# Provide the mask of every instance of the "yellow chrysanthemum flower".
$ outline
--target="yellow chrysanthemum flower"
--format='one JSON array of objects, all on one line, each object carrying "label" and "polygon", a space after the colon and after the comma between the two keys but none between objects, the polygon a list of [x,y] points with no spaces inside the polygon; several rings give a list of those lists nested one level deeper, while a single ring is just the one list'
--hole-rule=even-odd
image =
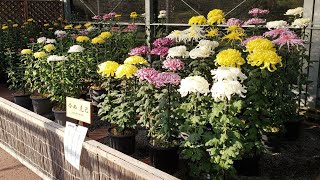
[{"label": "yellow chrysanthemum flower", "polygon": [[49,31],[52,31],[54,29],[52,28],[48,28]]},{"label": "yellow chrysanthemum flower", "polygon": [[101,37],[103,39],[107,39],[111,37],[113,35],[111,33],[107,31],[108,32],[103,32],[98,36]]},{"label": "yellow chrysanthemum flower", "polygon": [[17,24],[13,24],[12,27],[15,27],[13,28],[20,26]]},{"label": "yellow chrysanthemum flower", "polygon": [[116,13],[115,18],[119,18],[123,15],[120,14],[117,14]]},{"label": "yellow chrysanthemum flower", "polygon": [[87,22],[87,23],[83,25],[86,27],[87,27],[91,26],[91,22]]},{"label": "yellow chrysanthemum flower", "polygon": [[269,40],[265,38],[256,38],[256,39],[249,41],[246,46],[246,50],[249,52],[252,52],[256,50],[271,50],[275,51],[274,44]]},{"label": "yellow chrysanthemum flower", "polygon": [[218,9],[214,9],[210,11],[207,15],[207,19],[210,19],[212,17],[219,16],[223,16],[224,18],[224,12],[222,10]]},{"label": "yellow chrysanthemum flower", "polygon": [[135,55],[137,56],[131,56],[127,58],[126,59],[124,62],[124,64],[130,64],[134,65],[139,64],[146,64],[148,63],[143,57],[139,56]]},{"label": "yellow chrysanthemum flower", "polygon": [[120,65],[117,62],[113,61],[106,61],[106,62],[99,64],[98,67],[99,68],[98,73],[102,75],[100,76],[109,77],[114,77],[115,73],[117,69]]},{"label": "yellow chrysanthemum flower", "polygon": [[226,49],[228,50],[224,50],[218,53],[215,60],[215,65],[218,66],[216,65],[231,67],[238,67],[238,69],[241,65],[245,64],[245,60],[242,58],[241,53],[241,52],[235,49]]},{"label": "yellow chrysanthemum flower", "polygon": [[25,55],[30,54],[32,54],[34,52],[30,49],[23,49],[22,51],[21,49],[21,54]]},{"label": "yellow chrysanthemum flower", "polygon": [[83,25],[78,25],[73,28],[77,29],[80,29],[82,26]]},{"label": "yellow chrysanthemum flower", "polygon": [[194,16],[191,18],[189,20],[188,24],[191,25],[203,25],[207,23],[207,21],[205,17],[201,15],[202,16]]},{"label": "yellow chrysanthemum flower", "polygon": [[8,29],[8,26],[4,25],[6,26],[2,26],[2,30]]},{"label": "yellow chrysanthemum flower", "polygon": [[52,25],[57,26],[60,24],[56,22]]},{"label": "yellow chrysanthemum flower", "polygon": [[271,72],[275,72],[273,71],[277,70],[276,65],[280,63],[280,67],[282,67],[282,62],[281,56],[280,56],[273,50],[266,50],[258,49],[253,52],[254,53],[249,53],[249,55],[247,57],[247,62],[252,66],[263,66],[259,68],[262,69],[268,68],[267,69]]},{"label": "yellow chrysanthemum flower", "polygon": [[60,17],[56,20],[63,21],[63,19],[64,18]]},{"label": "yellow chrysanthemum flower", "polygon": [[27,19],[28,22],[33,22],[35,20],[32,18]]},{"label": "yellow chrysanthemum flower", "polygon": [[22,23],[25,25],[26,25],[30,24],[27,22]]},{"label": "yellow chrysanthemum flower", "polygon": [[134,19],[138,17],[138,16],[137,12],[131,12],[130,14],[130,18]]},{"label": "yellow chrysanthemum flower", "polygon": [[86,36],[78,36],[76,39],[77,42],[85,42],[90,40],[90,38]]},{"label": "yellow chrysanthemum flower", "polygon": [[228,32],[227,33],[231,32],[235,32],[244,33],[244,29],[242,28],[238,25],[232,25],[227,28],[224,29]]},{"label": "yellow chrysanthemum flower", "polygon": [[242,37],[246,35],[246,34],[240,32],[234,31],[232,31],[232,32],[226,35],[221,39],[225,40],[223,39],[228,39],[228,41],[233,41],[237,40],[242,41]]},{"label": "yellow chrysanthemum flower", "polygon": [[105,40],[102,38],[100,37],[96,37],[92,39],[91,43],[94,44],[101,44],[105,43]]},{"label": "yellow chrysanthemum flower", "polygon": [[131,64],[124,64],[120,65],[117,69],[115,73],[117,79],[118,78],[123,78],[121,77],[126,76],[127,79],[128,77],[128,79],[133,77],[133,75],[137,72],[138,68],[135,66]]},{"label": "yellow chrysanthemum flower", "polygon": [[7,20],[8,23],[9,21],[9,23],[13,21],[11,20]]},{"label": "yellow chrysanthemum flower", "polygon": [[45,27],[49,26],[48,22],[47,24],[42,25]]},{"label": "yellow chrysanthemum flower", "polygon": [[207,37],[213,37],[218,36],[219,32],[219,31],[220,30],[211,28],[205,32],[208,32],[204,35]]},{"label": "yellow chrysanthemum flower", "polygon": [[217,24],[221,24],[225,23],[225,19],[224,16],[218,15],[216,16],[214,16],[209,19],[207,20],[209,21],[207,21],[209,25],[212,25],[216,23]]},{"label": "yellow chrysanthemum flower", "polygon": [[72,29],[73,27],[73,25],[71,24],[64,26],[64,29]]},{"label": "yellow chrysanthemum flower", "polygon": [[44,49],[48,52],[50,52],[56,49],[56,47],[52,44],[48,44],[44,46],[43,49]]},{"label": "yellow chrysanthemum flower", "polygon": [[39,51],[41,52],[37,52],[33,54],[34,57],[38,59],[41,58],[45,57],[48,55],[43,51]]}]

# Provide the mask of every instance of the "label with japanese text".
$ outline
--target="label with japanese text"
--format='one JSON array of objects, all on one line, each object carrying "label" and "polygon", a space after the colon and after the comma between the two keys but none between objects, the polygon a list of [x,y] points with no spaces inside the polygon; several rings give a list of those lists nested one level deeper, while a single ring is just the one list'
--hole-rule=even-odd
[{"label": "label with japanese text", "polygon": [[92,118],[91,114],[92,109],[91,102],[86,101],[84,100],[68,97],[66,99],[66,106],[67,104],[66,111],[66,116],[72,118],[86,123],[91,124],[91,118]]}]

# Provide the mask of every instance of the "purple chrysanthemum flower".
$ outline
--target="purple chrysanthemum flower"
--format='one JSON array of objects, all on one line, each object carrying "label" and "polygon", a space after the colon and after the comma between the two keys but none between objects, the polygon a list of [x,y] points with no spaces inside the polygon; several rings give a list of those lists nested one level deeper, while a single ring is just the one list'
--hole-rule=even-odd
[{"label": "purple chrysanthemum flower", "polygon": [[159,55],[161,57],[165,57],[168,53],[169,48],[165,47],[157,47],[151,50],[151,54],[155,55]]},{"label": "purple chrysanthemum flower", "polygon": [[228,19],[227,23],[226,21],[227,26],[237,25],[240,26],[243,24],[243,21],[239,19],[235,18],[231,18],[229,19]]},{"label": "purple chrysanthemum flower", "polygon": [[246,46],[247,43],[252,40],[259,38],[265,38],[262,36],[253,36],[251,37],[250,37],[242,41],[241,45],[244,46]]},{"label": "purple chrysanthemum flower", "polygon": [[177,74],[173,72],[162,72],[158,74],[155,80],[155,84],[157,88],[158,88],[168,85],[179,85],[181,80],[181,77]]},{"label": "purple chrysanthemum flower", "polygon": [[252,18],[244,22],[244,25],[257,25],[266,23],[266,20],[265,19],[257,18]]},{"label": "purple chrysanthemum flower", "polygon": [[275,38],[282,35],[292,34],[296,34],[292,31],[291,31],[287,28],[279,28],[275,29],[268,31],[263,34],[264,35],[262,36]]},{"label": "purple chrysanthemum flower", "polygon": [[181,70],[184,69],[184,64],[185,66],[184,62],[183,62],[179,59],[168,59],[164,61],[163,60],[163,64],[162,68],[167,69],[173,71]]},{"label": "purple chrysanthemum flower", "polygon": [[137,56],[146,55],[150,53],[150,50],[148,46],[141,46],[139,47],[138,47],[131,49],[129,53],[128,54],[132,56],[139,55]]},{"label": "purple chrysanthemum flower", "polygon": [[153,45],[156,47],[160,47],[164,46],[168,47],[175,43],[175,40],[174,40],[170,38],[160,38],[156,39],[153,43]]},{"label": "purple chrysanthemum flower", "polygon": [[143,68],[141,69],[136,72],[136,76],[140,78],[139,79],[143,81],[144,80],[145,80],[149,83],[151,84],[155,84],[156,79],[159,73],[158,71],[153,68]]},{"label": "purple chrysanthemum flower", "polygon": [[286,35],[282,35],[278,38],[272,41],[275,44],[279,45],[279,49],[280,48],[284,45],[286,44],[288,46],[288,50],[289,50],[291,46],[300,46],[298,45],[302,46],[304,45],[303,40],[300,38],[295,34],[284,34]]},{"label": "purple chrysanthemum flower", "polygon": [[262,9],[258,8],[254,8],[252,9],[247,13],[255,17],[260,16],[258,15],[262,15],[269,14],[269,10]]}]

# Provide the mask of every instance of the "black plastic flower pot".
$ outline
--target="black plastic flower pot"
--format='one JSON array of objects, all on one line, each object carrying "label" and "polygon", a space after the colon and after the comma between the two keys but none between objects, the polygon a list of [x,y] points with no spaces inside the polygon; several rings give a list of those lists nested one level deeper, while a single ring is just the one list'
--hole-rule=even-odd
[{"label": "black plastic flower pot", "polygon": [[160,147],[154,146],[149,143],[148,144],[149,148],[149,152],[151,164],[153,166],[156,168],[171,174],[175,172],[178,168],[179,158],[178,150],[178,146],[172,147]]},{"label": "black plastic flower pot", "polygon": [[14,98],[14,103],[20,106],[29,110],[33,111],[32,100],[30,99],[30,95],[32,94],[28,93],[30,94],[13,94]]},{"label": "black plastic flower pot", "polygon": [[285,128],[286,130],[284,135],[287,140],[291,140],[292,141],[298,139],[300,135],[301,129],[302,125],[301,127],[302,122],[301,120],[299,121],[288,121],[284,123]]},{"label": "black plastic flower pot", "polygon": [[30,99],[31,97],[33,108],[35,113],[42,115],[48,114],[52,113],[52,106],[53,108],[51,101],[50,103],[50,99],[45,97],[44,98],[42,97],[35,97],[31,96]]},{"label": "black plastic flower pot", "polygon": [[52,112],[53,110],[55,120],[54,121],[59,124],[63,126],[65,126],[67,121],[77,124],[78,122],[78,121],[72,118],[70,118],[66,116],[66,111],[63,111],[55,110],[53,107]]},{"label": "black plastic flower pot", "polygon": [[112,133],[112,129],[114,128],[108,128],[108,134],[110,141],[109,140],[109,145],[110,147],[128,155],[130,155],[134,153],[135,151],[135,143],[136,145],[135,137],[137,133],[136,131],[133,132],[129,134],[121,135],[115,135]]},{"label": "black plastic flower pot", "polygon": [[265,147],[266,149],[273,153],[279,153],[280,151],[280,133],[267,133],[266,135],[262,135],[262,139]]},{"label": "black plastic flower pot", "polygon": [[105,91],[107,90],[103,89],[99,90],[91,89],[90,88],[89,92],[91,100],[93,105],[96,106],[101,102],[104,100],[99,97],[107,92]]},{"label": "black plastic flower pot", "polygon": [[259,167],[260,156],[258,155],[256,155],[252,157],[243,157],[243,158],[239,160],[235,160],[234,163],[234,167],[236,170],[238,175],[247,176],[259,176],[260,172]]}]

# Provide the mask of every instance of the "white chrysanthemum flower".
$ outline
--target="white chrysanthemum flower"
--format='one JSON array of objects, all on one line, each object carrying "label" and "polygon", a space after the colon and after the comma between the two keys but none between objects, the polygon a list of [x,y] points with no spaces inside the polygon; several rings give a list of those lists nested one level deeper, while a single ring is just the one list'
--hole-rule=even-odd
[{"label": "white chrysanthemum flower", "polygon": [[89,26],[86,30],[89,32],[96,30],[97,30],[97,28],[93,26]]},{"label": "white chrysanthemum flower", "polygon": [[68,51],[68,53],[72,53],[83,52],[85,48],[81,47],[83,46],[78,45],[74,45],[70,47]]},{"label": "white chrysanthemum flower", "polygon": [[178,30],[176,30],[172,31],[168,36],[165,37],[175,40],[177,42],[186,42],[188,40],[188,36],[182,31]]},{"label": "white chrysanthemum flower", "polygon": [[48,44],[52,44],[56,43],[56,40],[54,39],[46,39],[46,43]]},{"label": "white chrysanthemum flower", "polygon": [[67,34],[67,32],[62,30],[56,30],[54,33],[54,35],[59,36],[63,36]]},{"label": "white chrysanthemum flower", "polygon": [[45,43],[46,41],[46,37],[41,37],[37,39],[37,43]]},{"label": "white chrysanthemum flower", "polygon": [[47,58],[47,61],[48,63],[52,61],[68,61],[69,59],[65,56],[51,55]]},{"label": "white chrysanthemum flower", "polygon": [[159,13],[158,17],[159,19],[163,19],[166,18],[166,11],[165,10],[161,10]]},{"label": "white chrysanthemum flower", "polygon": [[292,24],[293,27],[302,28],[306,27],[311,24],[311,19],[309,18],[298,18],[300,19],[295,19],[293,23]]},{"label": "white chrysanthemum flower", "polygon": [[235,67],[225,67],[221,66],[223,67],[219,67],[216,69],[211,71],[211,73],[213,76],[213,78],[214,82],[226,80],[231,81],[235,81],[240,80],[242,83],[246,78],[247,80],[247,76],[243,73],[242,73],[240,69]]},{"label": "white chrysanthemum flower", "polygon": [[200,46],[202,47],[197,47],[191,50],[189,54],[189,56],[193,59],[202,58],[206,58],[213,54],[215,52],[213,51],[209,48],[206,46]]},{"label": "white chrysanthemum flower", "polygon": [[183,31],[187,36],[187,41],[192,41],[190,40],[198,41],[204,38],[205,38],[205,30],[204,32],[203,28],[200,27],[195,25],[192,25],[191,27]]},{"label": "white chrysanthemum flower", "polygon": [[189,92],[190,93],[198,93],[207,95],[208,92],[209,94],[209,83],[203,77],[199,76],[190,76],[181,80],[180,88],[178,89],[179,93],[180,91],[181,97],[187,96]]},{"label": "white chrysanthemum flower", "polygon": [[229,102],[231,99],[232,95],[237,95],[243,98],[245,98],[245,95],[242,94],[247,92],[246,87],[242,85],[239,81],[234,81],[222,80],[224,81],[219,81],[213,84],[212,88],[211,89],[212,96],[216,102],[228,100]]},{"label": "white chrysanthemum flower", "polygon": [[267,22],[266,27],[266,28],[270,29],[277,28],[283,28],[288,27],[288,23],[287,22],[283,20],[278,20],[280,21],[273,21]]},{"label": "white chrysanthemum flower", "polygon": [[295,15],[293,16],[299,15],[301,18],[304,10],[304,8],[302,7],[298,7],[296,8],[287,10],[287,12],[283,15]]},{"label": "white chrysanthemum flower", "polygon": [[180,46],[173,47],[168,50],[168,53],[167,58],[168,58],[183,57],[181,58],[189,57],[189,52],[187,51],[187,47],[182,45]]},{"label": "white chrysanthemum flower", "polygon": [[203,40],[200,40],[198,45],[197,46],[197,47],[201,47],[205,46],[212,50],[213,50],[219,46],[219,43],[217,41],[213,41],[207,40],[201,39]]}]

